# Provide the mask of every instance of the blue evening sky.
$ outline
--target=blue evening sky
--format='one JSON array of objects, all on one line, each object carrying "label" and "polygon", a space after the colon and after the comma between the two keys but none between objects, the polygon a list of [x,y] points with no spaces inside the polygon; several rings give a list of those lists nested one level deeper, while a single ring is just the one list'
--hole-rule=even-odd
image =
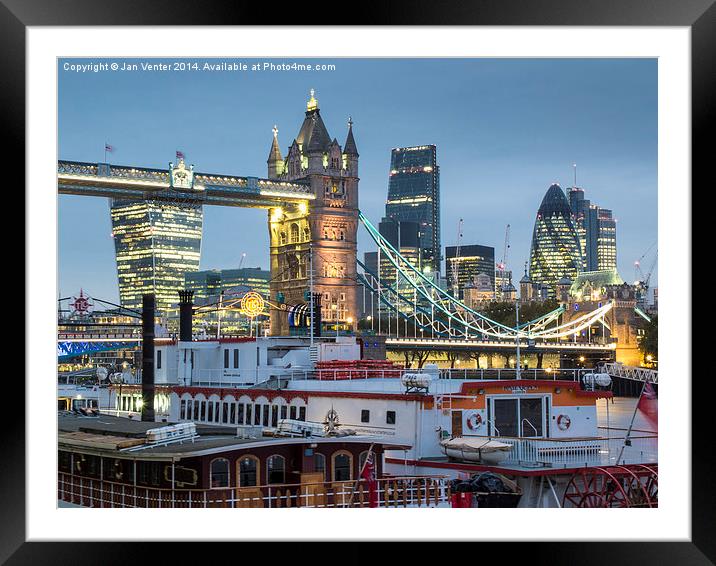
[{"label": "blue evening sky", "polygon": [[[65,62],[90,64],[101,60],[59,60],[58,67],[59,158],[92,162],[103,161],[105,141],[116,148],[110,156],[111,163],[164,168],[180,149],[197,171],[265,177],[273,125],[277,123],[284,156],[303,119],[309,88],[314,88],[328,132],[343,145],[351,115],[360,158],[360,209],[377,224],[384,213],[391,147],[436,144],[441,172],[442,246],[456,244],[458,218],[464,218],[463,243],[495,246],[496,260],[502,256],[505,226],[511,224],[511,244],[508,260],[515,282],[521,277],[529,252],[535,213],[550,183],[559,182],[565,190],[573,181],[573,163],[578,164],[578,183],[592,202],[613,210],[617,222],[618,268],[625,281],[634,279],[634,262],[657,240],[657,63],[655,59],[340,59],[319,61],[336,64],[336,71],[132,72],[108,71],[80,73],[62,70]],[[66,297],[84,288],[93,296],[117,302],[118,292],[108,199],[59,196],[59,293]],[[246,252],[245,266],[268,267],[268,235],[265,210],[205,206],[201,269],[233,268]],[[359,227],[359,255],[373,248],[365,231]],[[642,262],[647,269],[654,255],[654,250]],[[233,60],[253,64],[256,59]]]}]

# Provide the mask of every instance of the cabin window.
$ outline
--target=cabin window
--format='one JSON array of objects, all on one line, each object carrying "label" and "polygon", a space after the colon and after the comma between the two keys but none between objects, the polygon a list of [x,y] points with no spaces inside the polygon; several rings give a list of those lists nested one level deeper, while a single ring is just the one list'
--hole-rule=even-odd
[{"label": "cabin window", "polygon": [[297,407],[295,406],[291,406],[290,409],[290,419],[292,420],[296,420],[297,412]]},{"label": "cabin window", "polygon": [[157,350],[157,369],[161,369],[162,365],[162,352],[161,350]]},{"label": "cabin window", "polygon": [[206,401],[201,401],[200,404],[200,419],[198,420],[204,421],[206,418]]},{"label": "cabin window", "polygon": [[181,400],[180,409],[180,420],[185,420],[186,418],[187,401],[184,399]]},{"label": "cabin window", "polygon": [[209,401],[208,406],[208,414],[207,418],[208,422],[213,422],[214,418],[214,403]]},{"label": "cabin window", "polygon": [[229,461],[224,458],[218,458],[211,461],[210,468],[210,484],[211,488],[224,488],[229,487]]},{"label": "cabin window", "polygon": [[59,451],[58,456],[58,464],[59,470],[64,472],[71,473],[71,456],[69,452]]},{"label": "cabin window", "polygon": [[239,481],[238,483],[240,487],[248,487],[257,486],[259,462],[255,456],[244,456],[239,461]]},{"label": "cabin window", "polygon": [[224,367],[225,369],[229,368],[229,351],[228,349],[224,349]]},{"label": "cabin window", "polygon": [[314,452],[314,471],[322,473],[325,482],[326,459],[325,455],[320,453]]},{"label": "cabin window", "polygon": [[299,406],[299,413],[298,420],[303,421],[307,420],[306,419],[306,408],[305,406],[301,406],[300,408]]},{"label": "cabin window", "polygon": [[233,368],[238,368],[239,366],[239,350],[234,348],[233,353]]},{"label": "cabin window", "polygon": [[261,425],[261,406],[260,404],[256,404],[254,408],[254,424],[258,426]]},{"label": "cabin window", "polygon": [[229,421],[228,422],[229,414],[229,404],[225,402],[226,403],[222,403],[223,406],[222,411],[222,423],[226,425]]},{"label": "cabin window", "polygon": [[273,455],[267,459],[267,484],[281,484],[285,483],[285,457],[278,455]]},{"label": "cabin window", "polygon": [[280,418],[282,419],[286,419],[287,417],[287,413],[288,409],[287,405],[281,405],[280,408]]},{"label": "cabin window", "polygon": [[160,462],[151,462],[150,467],[150,479],[151,485],[156,486],[160,484]]},{"label": "cabin window", "polygon": [[386,414],[386,423],[389,424],[395,424],[396,422],[396,415],[395,411],[387,411]]},{"label": "cabin window", "polygon": [[361,422],[364,423],[369,423],[370,421],[370,411],[368,410],[363,409],[362,411],[361,409]]},{"label": "cabin window", "polygon": [[245,405],[246,409],[246,417],[245,422],[246,426],[251,424],[252,414],[252,405],[249,403]]},{"label": "cabin window", "polygon": [[270,408],[268,404],[264,405],[263,406],[263,426],[268,428],[269,424],[269,412]]},{"label": "cabin window", "polygon": [[236,424],[236,403],[232,403],[230,404],[229,413],[229,420],[230,424]]},{"label": "cabin window", "polygon": [[271,410],[271,427],[275,427],[274,428],[278,426],[278,406],[276,405],[272,405]]},{"label": "cabin window", "polygon": [[238,403],[237,408],[237,424],[244,424],[244,404],[242,403]]},{"label": "cabin window", "polygon": [[195,421],[199,421],[199,418],[200,402],[196,400],[193,403],[193,420]]},{"label": "cabin window", "polygon": [[348,481],[352,479],[352,455],[344,451],[334,453],[332,458],[333,462],[333,481]]}]

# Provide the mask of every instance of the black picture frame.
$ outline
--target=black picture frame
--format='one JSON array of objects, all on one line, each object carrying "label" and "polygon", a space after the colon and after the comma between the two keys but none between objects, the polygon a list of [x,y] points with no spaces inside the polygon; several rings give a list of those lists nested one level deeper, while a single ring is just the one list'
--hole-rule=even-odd
[{"label": "black picture frame", "polygon": [[[24,174],[25,143],[25,42],[27,26],[144,25],[314,25],[321,14],[333,15],[329,24],[384,25],[653,26],[690,26],[692,46],[692,186],[710,187],[714,180],[706,174],[714,157],[708,151],[716,97],[716,7],[713,0],[561,0],[454,2],[437,2],[428,0],[369,2],[341,6],[321,1],[283,6],[238,1],[130,0],[110,2],[106,0],[0,0],[1,106],[4,138],[10,142],[2,161],[15,164],[15,186]],[[709,395],[693,396],[691,421],[693,446],[703,447],[692,454],[692,490],[684,495],[692,497],[692,542],[669,542],[507,543],[455,548],[451,553],[438,553],[439,560],[464,560],[474,555],[481,562],[507,556],[511,564],[522,559],[533,564],[716,564],[716,491],[708,460],[713,441],[707,432],[713,428]],[[25,491],[25,449],[24,412],[18,403],[18,415],[3,418],[2,464],[0,468],[0,561],[9,564],[110,564],[133,561],[145,563],[152,543],[25,543]],[[162,544],[161,563],[186,563],[191,554],[186,544]],[[361,562],[360,556],[376,556],[373,550],[343,548],[340,561]],[[423,544],[401,549],[401,560],[419,558]],[[294,558],[296,551],[283,542],[271,554]],[[314,550],[301,548],[299,553],[318,558],[317,552],[324,552],[327,560],[334,551],[322,546]],[[686,428],[689,415],[667,417]],[[690,364],[687,360],[681,380],[691,380]],[[585,536],[600,536],[596,524],[593,531],[585,526]],[[683,352],[684,358],[690,361],[692,352]],[[555,525],[554,539],[559,537],[559,527]],[[243,549],[245,558],[255,549]],[[505,544],[511,548],[505,556]],[[691,188],[683,187],[685,195]]]}]

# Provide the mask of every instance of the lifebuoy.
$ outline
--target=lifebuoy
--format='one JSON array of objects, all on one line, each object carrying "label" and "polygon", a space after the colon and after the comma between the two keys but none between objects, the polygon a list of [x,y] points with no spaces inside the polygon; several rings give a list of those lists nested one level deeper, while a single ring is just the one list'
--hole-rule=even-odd
[{"label": "lifebuoy", "polygon": [[569,416],[564,414],[560,414],[557,418],[557,425],[560,430],[565,431],[571,426],[571,420]]},{"label": "lifebuoy", "polygon": [[478,413],[474,413],[467,418],[467,425],[470,430],[475,430],[481,426],[482,422],[482,416]]}]

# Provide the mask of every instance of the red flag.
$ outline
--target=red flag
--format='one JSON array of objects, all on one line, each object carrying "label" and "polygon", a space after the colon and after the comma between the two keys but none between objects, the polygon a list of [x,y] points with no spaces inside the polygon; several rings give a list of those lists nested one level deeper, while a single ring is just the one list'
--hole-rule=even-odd
[{"label": "red flag", "polygon": [[374,454],[371,450],[368,454],[366,461],[361,472],[360,477],[367,482],[369,495],[369,507],[373,508],[378,507],[378,499],[377,482],[373,457],[374,459]]},{"label": "red flag", "polygon": [[642,413],[650,425],[654,427],[655,431],[658,431],[658,400],[657,395],[651,383],[647,382],[645,385],[637,405],[638,410]]}]

